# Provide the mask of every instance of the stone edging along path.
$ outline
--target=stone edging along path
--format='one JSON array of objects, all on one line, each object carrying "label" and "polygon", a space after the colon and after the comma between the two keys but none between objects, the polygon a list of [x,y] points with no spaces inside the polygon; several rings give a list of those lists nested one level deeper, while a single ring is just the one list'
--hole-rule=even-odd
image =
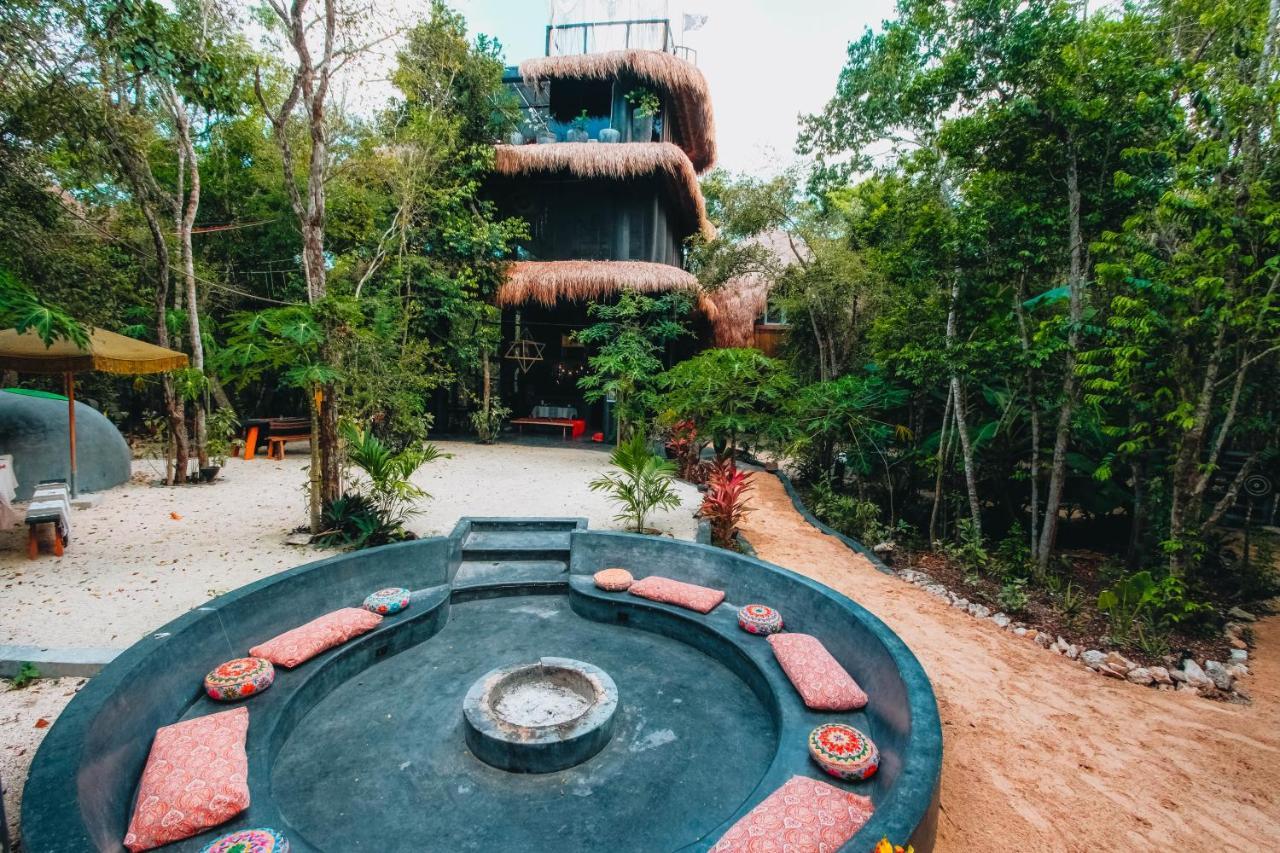
[{"label": "stone edging along path", "polygon": [[1193,691],[1202,696],[1233,701],[1249,701],[1250,695],[1238,680],[1249,675],[1247,645],[1243,638],[1245,623],[1254,621],[1255,616],[1235,608],[1230,614],[1237,620],[1227,623],[1226,635],[1234,647],[1228,662],[1184,660],[1181,667],[1143,666],[1129,660],[1117,652],[1084,649],[1022,623],[1001,612],[992,613],[987,606],[970,601],[947,588],[925,572],[909,568],[894,570],[862,544],[822,523],[805,505],[793,483],[785,473],[759,465],[760,470],[778,477],[797,512],[812,526],[827,535],[834,537],[851,550],[868,560],[877,570],[918,586],[977,619],[990,621],[994,626],[1017,637],[1029,640],[1044,649],[1076,661],[1100,675],[1162,690]]}]

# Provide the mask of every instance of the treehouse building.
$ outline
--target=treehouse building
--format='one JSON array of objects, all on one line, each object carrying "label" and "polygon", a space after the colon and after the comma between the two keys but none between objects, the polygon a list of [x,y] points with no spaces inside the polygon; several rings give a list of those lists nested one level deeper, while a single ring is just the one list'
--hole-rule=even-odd
[{"label": "treehouse building", "polygon": [[[494,170],[487,189],[502,215],[519,216],[529,224],[529,236],[520,246],[496,301],[503,310],[500,393],[516,420],[577,422],[566,430],[571,436],[610,431],[605,403],[587,404],[577,383],[587,368],[587,353],[573,335],[588,324],[588,304],[613,299],[626,290],[656,293],[682,289],[697,297],[697,281],[685,268],[685,242],[692,234],[712,234],[696,176],[715,163],[713,120],[707,82],[686,53],[674,45],[666,20],[650,20],[548,26],[547,55],[508,69],[505,80],[524,112],[524,124],[497,147]],[[713,305],[703,298],[700,336],[677,344],[666,354],[671,363],[692,353],[706,340]],[[584,51],[611,39],[622,48],[592,53]],[[551,54],[578,46],[585,52]]]}]

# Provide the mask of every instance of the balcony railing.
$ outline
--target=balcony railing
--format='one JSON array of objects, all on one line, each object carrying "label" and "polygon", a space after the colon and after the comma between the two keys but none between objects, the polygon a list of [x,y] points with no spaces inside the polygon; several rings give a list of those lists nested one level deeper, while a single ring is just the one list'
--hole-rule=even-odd
[{"label": "balcony railing", "polygon": [[669,18],[653,18],[619,21],[603,21],[548,25],[546,29],[546,56],[584,54],[623,49],[659,50],[670,53],[695,64],[697,60],[696,51],[676,44]]}]

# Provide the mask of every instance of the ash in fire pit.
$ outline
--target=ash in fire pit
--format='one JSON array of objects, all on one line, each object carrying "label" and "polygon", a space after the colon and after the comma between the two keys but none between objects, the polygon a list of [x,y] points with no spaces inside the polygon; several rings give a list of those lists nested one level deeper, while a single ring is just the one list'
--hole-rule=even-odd
[{"label": "ash in fire pit", "polygon": [[599,668],[580,661],[560,658],[543,658],[535,664],[498,668],[485,675],[472,686],[464,700],[466,741],[473,754],[490,765],[515,772],[551,772],[581,763],[599,752],[611,737],[618,692],[611,678]]}]

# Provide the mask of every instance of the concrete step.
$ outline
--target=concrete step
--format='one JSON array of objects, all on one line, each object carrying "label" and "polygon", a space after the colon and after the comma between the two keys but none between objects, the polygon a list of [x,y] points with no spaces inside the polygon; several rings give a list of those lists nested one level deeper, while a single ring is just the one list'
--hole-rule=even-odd
[{"label": "concrete step", "polygon": [[570,550],[570,531],[551,531],[536,529],[518,529],[514,530],[472,530],[462,544],[463,560],[492,561],[510,559],[536,560],[559,559],[567,557]]},{"label": "concrete step", "polygon": [[568,579],[568,562],[561,560],[480,560],[468,559],[461,562],[454,581],[454,588],[467,588],[497,584],[566,583]]}]

